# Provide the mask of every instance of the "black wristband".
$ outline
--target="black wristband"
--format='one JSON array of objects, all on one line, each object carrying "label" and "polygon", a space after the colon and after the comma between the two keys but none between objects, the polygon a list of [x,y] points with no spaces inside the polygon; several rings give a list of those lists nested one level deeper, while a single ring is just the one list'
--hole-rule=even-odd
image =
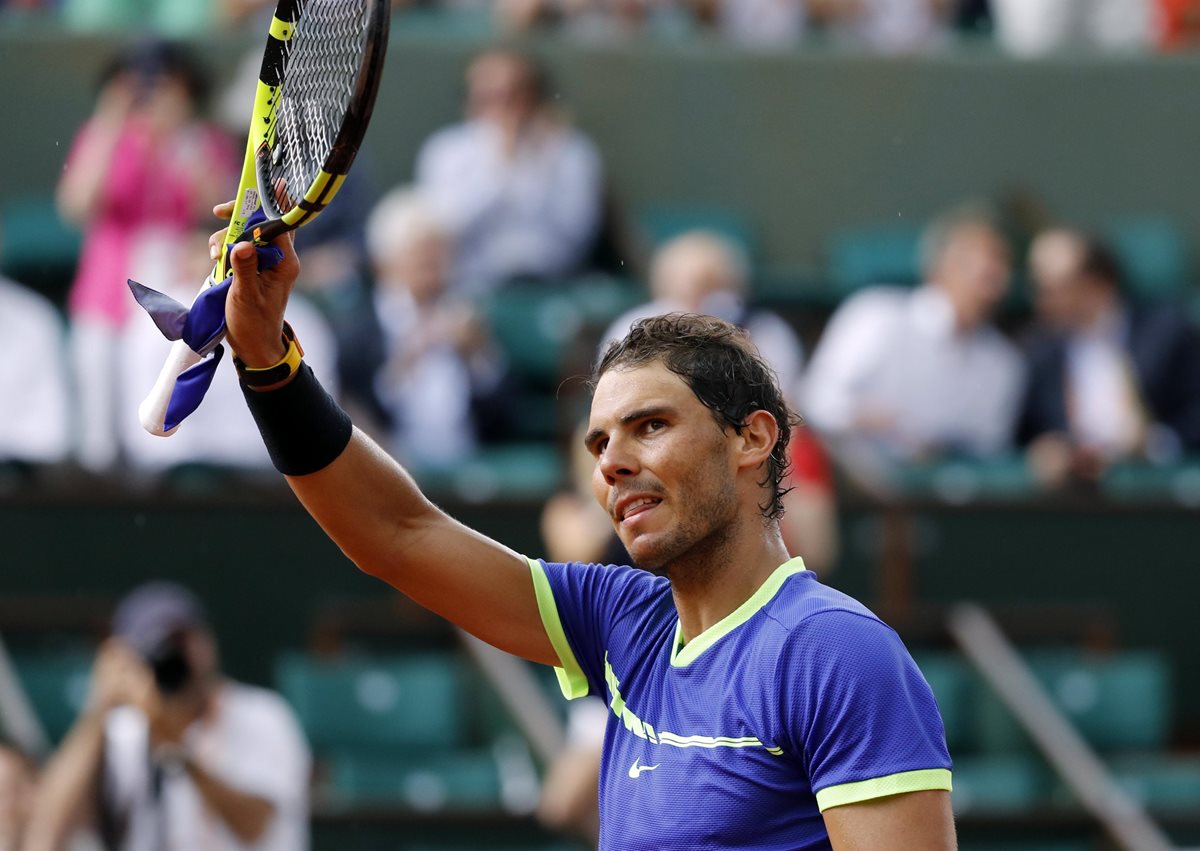
[{"label": "black wristband", "polygon": [[344,450],[351,439],[353,428],[350,418],[321,385],[308,365],[302,362],[293,379],[283,386],[272,390],[258,391],[242,383],[243,392],[276,470],[288,476],[302,476],[319,471],[334,461]]}]

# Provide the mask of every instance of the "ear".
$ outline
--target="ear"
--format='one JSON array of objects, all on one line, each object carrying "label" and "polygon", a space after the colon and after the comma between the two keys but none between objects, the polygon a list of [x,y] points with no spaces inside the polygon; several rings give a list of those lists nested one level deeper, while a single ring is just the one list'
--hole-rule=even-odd
[{"label": "ear", "polygon": [[757,469],[768,459],[779,438],[779,426],[774,416],[764,410],[756,410],[747,416],[739,435],[740,441],[737,451],[737,463],[739,468]]}]

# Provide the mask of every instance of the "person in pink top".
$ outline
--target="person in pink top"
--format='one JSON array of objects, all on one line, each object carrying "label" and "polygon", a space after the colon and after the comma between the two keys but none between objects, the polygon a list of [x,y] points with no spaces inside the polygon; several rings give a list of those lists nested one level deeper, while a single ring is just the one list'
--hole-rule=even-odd
[{"label": "person in pink top", "polygon": [[58,206],[64,218],[81,226],[85,234],[82,253],[68,301],[72,332],[72,358],[79,402],[78,455],[83,466],[100,471],[114,466],[118,455],[117,416],[135,416],[134,411],[118,411],[114,366],[118,333],[131,316],[134,303],[124,282],[131,277],[150,284],[170,274],[188,234],[207,220],[212,206],[234,183],[236,162],[232,143],[221,131],[199,117],[207,83],[197,63],[182,48],[166,43],[150,43],[116,60],[103,74],[94,112],[75,138],[58,189]]}]

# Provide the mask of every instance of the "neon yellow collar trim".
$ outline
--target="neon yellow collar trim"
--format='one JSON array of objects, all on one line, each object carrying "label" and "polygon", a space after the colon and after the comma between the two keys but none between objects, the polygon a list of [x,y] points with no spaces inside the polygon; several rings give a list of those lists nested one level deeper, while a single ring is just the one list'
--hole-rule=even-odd
[{"label": "neon yellow collar trim", "polygon": [[775,596],[787,578],[806,569],[802,559],[795,557],[778,567],[767,579],[758,590],[732,612],[697,636],[690,642],[685,644],[682,636],[681,623],[677,622],[670,663],[672,667],[687,667],[716,642],[749,619]]}]

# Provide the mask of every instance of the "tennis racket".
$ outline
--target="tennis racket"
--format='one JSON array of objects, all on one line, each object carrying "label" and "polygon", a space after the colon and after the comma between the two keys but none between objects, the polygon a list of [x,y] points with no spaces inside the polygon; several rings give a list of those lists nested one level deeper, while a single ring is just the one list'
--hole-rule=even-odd
[{"label": "tennis racket", "polygon": [[[386,50],[390,8],[389,0],[279,0],[271,24],[258,80],[243,169],[222,254],[190,309],[130,280],[134,295],[174,345],[149,395],[139,407],[139,420],[149,433],[166,437],[199,405],[222,354],[224,331],[224,300],[230,283],[229,250],[237,242],[252,241],[264,247],[281,234],[312,221],[336,195],[353,163],[373,109]],[[278,249],[259,247],[260,270],[279,261]]]}]

